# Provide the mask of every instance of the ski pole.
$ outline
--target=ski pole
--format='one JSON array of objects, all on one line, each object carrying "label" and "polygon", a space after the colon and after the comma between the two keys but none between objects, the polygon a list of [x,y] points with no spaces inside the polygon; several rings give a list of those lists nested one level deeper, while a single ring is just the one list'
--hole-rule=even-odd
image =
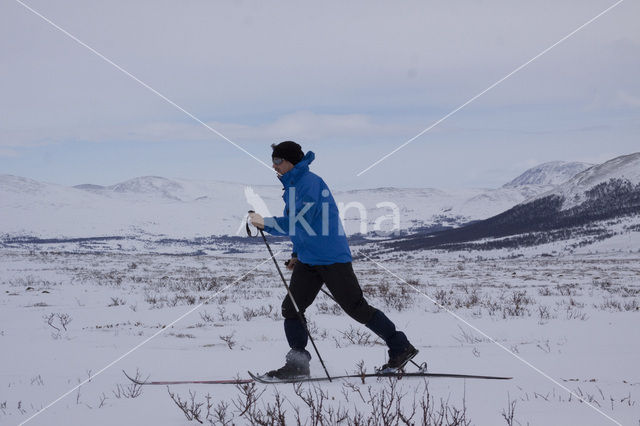
[{"label": "ski pole", "polygon": [[[294,306],[294,310],[295,310],[299,320],[302,323],[316,353],[329,381],[332,382],[332,379],[328,371],[316,345],[310,333],[305,319],[300,311],[283,274],[273,253],[269,245],[262,229],[257,228],[260,233],[272,259],[277,269],[289,296]],[[249,229],[248,222],[247,220],[247,232],[249,236],[252,236]],[[248,213],[255,213],[251,209]]]}]

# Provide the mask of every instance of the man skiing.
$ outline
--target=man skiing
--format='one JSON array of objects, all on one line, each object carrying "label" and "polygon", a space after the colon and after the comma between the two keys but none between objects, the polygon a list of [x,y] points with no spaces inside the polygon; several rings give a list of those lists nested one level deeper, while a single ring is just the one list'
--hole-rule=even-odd
[{"label": "man skiing", "polygon": [[303,319],[306,308],[311,305],[324,283],[343,310],[354,319],[363,324],[384,340],[388,347],[389,361],[382,366],[381,372],[391,373],[401,369],[419,352],[409,342],[404,333],[396,330],[395,325],[379,310],[369,305],[365,299],[352,267],[352,257],[336,204],[325,182],[317,175],[309,171],[309,165],[316,156],[311,150],[304,154],[299,144],[289,141],[272,145],[272,164],[284,188],[283,198],[285,202],[284,216],[264,218],[256,213],[249,213],[249,220],[255,226],[272,234],[289,236],[293,244],[292,258],[287,262],[287,268],[293,271],[290,282],[290,291],[296,305],[287,294],[282,304],[285,334],[290,347],[284,367],[267,372],[267,376],[279,379],[292,379],[310,377],[309,363],[312,355],[305,349],[308,338],[305,326],[295,310],[297,306]]}]

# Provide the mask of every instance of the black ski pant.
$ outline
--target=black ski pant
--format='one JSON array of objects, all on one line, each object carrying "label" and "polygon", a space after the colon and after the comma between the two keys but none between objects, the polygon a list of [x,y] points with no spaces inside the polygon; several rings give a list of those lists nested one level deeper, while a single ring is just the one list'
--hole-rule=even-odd
[{"label": "black ski pant", "polygon": [[[303,318],[305,310],[313,303],[323,284],[325,284],[337,302],[346,313],[360,323],[365,325],[384,340],[390,348],[391,354],[402,352],[409,344],[404,333],[396,331],[395,326],[383,313],[367,303],[352,267],[351,262],[326,265],[309,265],[297,260],[292,275],[290,285],[290,291]],[[308,337],[304,326],[300,321],[289,295],[287,295],[282,304],[282,313],[285,319],[284,324],[285,332],[290,348],[297,350],[304,350],[307,344]]]}]

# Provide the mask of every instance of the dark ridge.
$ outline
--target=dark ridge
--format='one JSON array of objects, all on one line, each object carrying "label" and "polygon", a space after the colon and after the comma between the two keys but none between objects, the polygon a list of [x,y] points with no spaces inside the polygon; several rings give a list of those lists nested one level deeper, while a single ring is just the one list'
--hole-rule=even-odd
[{"label": "dark ridge", "polygon": [[81,184],[79,185],[75,185],[74,188],[86,190],[103,190],[107,188],[105,187],[100,185],[90,184]]},{"label": "dark ridge", "polygon": [[16,237],[8,237],[0,238],[0,242],[7,244],[46,244],[69,243],[76,243],[91,242],[115,240],[124,240],[128,238],[123,236],[109,236],[95,237],[73,238],[41,238],[29,236],[20,236]]},{"label": "dark ridge", "polygon": [[[606,238],[609,234],[607,230],[593,226],[593,222],[640,214],[640,184],[634,185],[630,181],[619,179],[612,179],[607,182],[598,185],[586,192],[586,201],[576,207],[561,211],[564,198],[557,195],[552,195],[518,206],[491,218],[456,229],[436,233],[415,235],[386,243],[389,248],[405,250],[434,249],[458,250],[471,248],[490,249],[537,245],[553,241],[566,239],[578,236],[586,236],[596,238]],[[494,239],[483,243],[477,241],[483,239]]]}]

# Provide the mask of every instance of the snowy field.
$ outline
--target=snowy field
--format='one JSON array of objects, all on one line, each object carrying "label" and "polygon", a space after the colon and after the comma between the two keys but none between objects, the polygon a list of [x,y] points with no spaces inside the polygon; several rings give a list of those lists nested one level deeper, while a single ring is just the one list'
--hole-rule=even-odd
[{"label": "snowy field", "polygon": [[[314,385],[170,385],[169,391],[186,404],[187,415],[200,402],[199,419],[205,424],[249,424],[283,415],[287,423],[332,424],[343,418],[342,424],[391,424],[420,423],[429,416],[433,424],[517,425],[565,425],[640,424],[640,371],[638,367],[640,303],[640,255],[636,252],[586,253],[566,255],[495,253],[448,253],[398,254],[354,261],[354,267],[370,303],[386,312],[420,350],[417,361],[427,361],[429,371],[512,376],[510,381],[444,379],[360,380],[325,382]],[[247,378],[247,370],[261,372],[281,366],[287,347],[278,310],[284,291],[274,266],[263,247],[257,245],[246,253],[194,256],[147,254],[137,252],[73,253],[45,246],[1,250],[0,259],[0,347],[0,424],[59,425],[194,424],[172,400],[166,386],[133,387],[121,370],[154,380]],[[330,374],[357,372],[362,361],[368,372],[385,361],[385,348],[368,330],[346,316],[322,293],[308,311],[311,328]],[[314,354],[311,372],[322,377],[323,369]],[[282,261],[288,256],[288,245],[274,245]],[[491,339],[476,332],[452,313],[481,330]]]}]

